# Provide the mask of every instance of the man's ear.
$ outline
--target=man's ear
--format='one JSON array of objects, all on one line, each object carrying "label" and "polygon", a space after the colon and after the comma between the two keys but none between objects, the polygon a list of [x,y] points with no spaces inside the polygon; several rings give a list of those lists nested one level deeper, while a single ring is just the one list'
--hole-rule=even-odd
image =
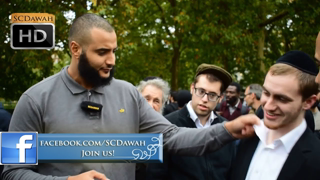
[{"label": "man's ear", "polygon": [[190,86],[190,93],[193,94],[194,88],[194,84],[193,82]]},{"label": "man's ear", "polygon": [[317,98],[317,96],[315,95],[313,95],[311,96],[304,101],[302,105],[302,107],[305,111],[306,110],[310,109],[315,102],[316,102]]},{"label": "man's ear", "polygon": [[73,41],[70,43],[70,49],[72,56],[73,56],[77,59],[79,59],[80,56],[82,52],[82,48],[81,47],[77,42]]},{"label": "man's ear", "polygon": [[255,93],[251,93],[250,96],[251,96],[256,99],[257,99],[256,96],[256,94]]}]

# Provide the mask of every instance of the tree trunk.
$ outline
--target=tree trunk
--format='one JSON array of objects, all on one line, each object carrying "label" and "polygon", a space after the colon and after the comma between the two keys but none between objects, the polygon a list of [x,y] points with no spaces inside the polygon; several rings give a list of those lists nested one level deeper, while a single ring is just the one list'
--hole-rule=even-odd
[{"label": "tree trunk", "polygon": [[260,32],[260,36],[258,40],[258,58],[260,62],[260,71],[263,71],[261,72],[266,73],[266,69],[264,61],[265,57],[264,58],[264,53],[265,37],[265,33],[264,26]]},{"label": "tree trunk", "polygon": [[180,47],[178,46],[179,47],[174,47],[174,51],[172,52],[174,52],[171,62],[172,60],[171,65],[172,63],[171,70],[171,89],[175,91],[178,90],[178,73],[179,65],[180,51]]}]

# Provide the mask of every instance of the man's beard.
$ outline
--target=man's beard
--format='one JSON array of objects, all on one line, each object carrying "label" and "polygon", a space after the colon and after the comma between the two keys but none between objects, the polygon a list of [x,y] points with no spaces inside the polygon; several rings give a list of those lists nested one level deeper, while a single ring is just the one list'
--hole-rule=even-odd
[{"label": "man's beard", "polygon": [[78,70],[80,75],[85,81],[85,82],[89,84],[93,87],[97,87],[107,85],[109,85],[114,75],[115,67],[112,67],[109,74],[110,74],[109,77],[105,78],[102,78],[99,73],[99,71],[92,67],[89,63],[89,61],[85,53],[81,53],[78,66]]},{"label": "man's beard", "polygon": [[231,105],[235,105],[237,102],[238,98],[234,96],[232,97],[228,100],[227,99],[227,103]]}]

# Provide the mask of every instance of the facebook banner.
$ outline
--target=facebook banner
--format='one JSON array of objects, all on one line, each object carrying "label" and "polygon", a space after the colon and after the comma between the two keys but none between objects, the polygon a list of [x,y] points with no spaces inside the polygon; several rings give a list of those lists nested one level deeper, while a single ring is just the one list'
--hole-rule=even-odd
[{"label": "facebook banner", "polygon": [[133,163],[142,162],[146,163],[155,162],[162,162],[162,134],[44,134],[30,133],[22,133],[2,133],[1,160],[1,164],[37,164],[37,162],[41,163],[68,162],[86,163],[95,162],[124,162]]}]

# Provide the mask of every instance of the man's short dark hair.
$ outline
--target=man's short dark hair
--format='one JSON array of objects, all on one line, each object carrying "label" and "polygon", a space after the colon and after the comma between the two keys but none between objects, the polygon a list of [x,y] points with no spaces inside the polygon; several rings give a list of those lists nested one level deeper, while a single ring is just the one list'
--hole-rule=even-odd
[{"label": "man's short dark hair", "polygon": [[69,31],[69,36],[68,38],[69,42],[69,46],[73,40],[74,41],[76,42],[81,46],[85,46],[90,43],[91,35],[90,33],[92,28],[96,27],[104,30],[107,32],[112,32],[115,30],[114,29],[109,22],[105,19],[95,14],[91,14],[89,13],[81,16],[74,20],[74,21]]},{"label": "man's short dark hair", "polygon": [[170,94],[174,101],[177,101],[178,97],[178,93],[180,92],[176,91],[172,91],[171,89]]},{"label": "man's short dark hair", "polygon": [[233,82],[228,86],[235,86],[236,88],[237,93],[240,93],[241,89],[241,88],[240,84],[236,83],[237,82]]}]

